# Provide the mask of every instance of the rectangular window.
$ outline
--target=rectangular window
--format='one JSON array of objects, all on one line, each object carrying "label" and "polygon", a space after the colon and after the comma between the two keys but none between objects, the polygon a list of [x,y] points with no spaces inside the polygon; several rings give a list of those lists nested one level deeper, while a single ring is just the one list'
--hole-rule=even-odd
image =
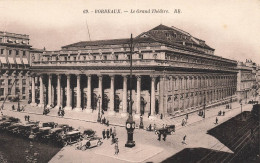
[{"label": "rectangular window", "polygon": [[15,93],[16,95],[19,94],[20,91],[18,87],[15,88]]},{"label": "rectangular window", "polygon": [[115,59],[118,60],[118,55],[115,55]]},{"label": "rectangular window", "polygon": [[4,85],[4,79],[1,79],[0,82],[0,86],[3,85]]},{"label": "rectangular window", "polygon": [[4,41],[2,40],[4,39],[0,38],[0,42]]},{"label": "rectangular window", "polygon": [[25,94],[25,87],[22,87],[22,94]]},{"label": "rectangular window", "polygon": [[12,85],[12,79],[8,79],[8,85]]},{"label": "rectangular window", "polygon": [[8,88],[8,94],[11,94],[11,88]]},{"label": "rectangular window", "polygon": [[15,84],[18,85],[19,85],[19,79],[15,79]]},{"label": "rectangular window", "polygon": [[132,59],[131,58],[130,55],[127,55],[128,60]]},{"label": "rectangular window", "polygon": [[20,55],[19,54],[19,51],[17,49],[16,51],[16,56]]},{"label": "rectangular window", "polygon": [[1,49],[1,54],[4,54],[4,49]]},{"label": "rectangular window", "polygon": [[96,56],[93,56],[93,60],[96,60]]},{"label": "rectangular window", "polygon": [[143,60],[143,55],[141,54],[139,54],[139,59]]},{"label": "rectangular window", "polygon": [[11,55],[12,54],[12,50],[9,50],[9,53],[7,54]]},{"label": "rectangular window", "polygon": [[27,55],[26,54],[26,51],[23,51],[23,56]]},{"label": "rectangular window", "polygon": [[105,54],[104,59],[105,60],[107,60],[107,56]]},{"label": "rectangular window", "polygon": [[26,79],[22,79],[22,85],[26,85]]},{"label": "rectangular window", "polygon": [[3,96],[4,94],[4,88],[0,88],[0,96]]}]

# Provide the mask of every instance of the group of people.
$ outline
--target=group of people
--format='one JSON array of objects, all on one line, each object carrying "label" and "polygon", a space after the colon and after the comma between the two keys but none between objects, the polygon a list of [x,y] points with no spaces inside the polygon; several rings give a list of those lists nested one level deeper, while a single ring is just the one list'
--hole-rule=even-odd
[{"label": "group of people", "polygon": [[105,118],[101,118],[101,122],[99,123],[109,126],[109,120],[108,120],[104,117]]},{"label": "group of people", "polygon": [[116,130],[115,126],[113,131],[112,127],[111,126],[111,128],[106,130],[104,129],[102,132],[103,139],[107,139],[105,138],[110,139],[108,138],[112,137],[111,143],[112,144],[110,145],[115,144],[115,155],[118,155],[119,151],[118,142],[118,138],[116,137],[117,133],[116,134]]},{"label": "group of people", "polygon": [[204,114],[203,110],[200,110],[198,113],[199,116],[203,116]]},{"label": "group of people", "polygon": [[58,117],[59,116],[63,117],[65,114],[65,112],[63,108],[59,107],[58,113]]},{"label": "group of people", "polygon": [[[23,105],[21,109],[19,105],[18,104],[17,110],[18,112],[22,111],[26,111],[25,110]],[[13,111],[16,110],[14,105],[12,105],[12,109]]]},{"label": "group of people", "polygon": [[27,120],[29,123],[30,117],[29,115],[25,115],[24,117],[26,122]]},{"label": "group of people", "polygon": [[222,112],[221,109],[218,113],[218,116],[222,116],[221,115],[225,116],[225,111]]}]

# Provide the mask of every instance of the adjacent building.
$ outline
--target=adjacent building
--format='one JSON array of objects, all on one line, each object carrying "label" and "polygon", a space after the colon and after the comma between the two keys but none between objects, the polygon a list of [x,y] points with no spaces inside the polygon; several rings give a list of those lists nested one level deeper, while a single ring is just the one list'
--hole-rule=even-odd
[{"label": "adjacent building", "polygon": [[[28,100],[29,94],[29,79],[28,81],[29,75],[30,49],[31,47],[29,43],[29,35],[11,33],[7,32],[0,32],[0,100],[2,101],[7,97],[9,98],[6,100],[17,100],[19,95],[19,99]],[[6,95],[9,94],[9,96]]]}]

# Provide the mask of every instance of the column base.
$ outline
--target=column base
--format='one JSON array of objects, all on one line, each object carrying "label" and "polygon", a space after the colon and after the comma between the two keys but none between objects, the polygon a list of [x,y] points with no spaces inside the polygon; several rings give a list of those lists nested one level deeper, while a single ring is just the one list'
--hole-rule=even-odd
[{"label": "column base", "polygon": [[37,106],[37,103],[31,103],[30,105],[34,107]]},{"label": "column base", "polygon": [[59,107],[61,106],[57,105],[53,108],[58,109],[59,109]]},{"label": "column base", "polygon": [[38,104],[38,107],[44,107],[44,104]]},{"label": "column base", "polygon": [[92,113],[92,109],[91,108],[87,108],[86,110],[85,108],[85,112],[89,114]]},{"label": "column base", "polygon": [[140,114],[138,113],[136,114],[134,114],[134,119],[140,119]]},{"label": "column base", "polygon": [[108,115],[110,116],[114,116],[115,115],[115,111],[108,111]]},{"label": "column base", "polygon": [[156,116],[152,115],[150,117],[149,115],[149,120],[155,120],[156,118]]},{"label": "column base", "polygon": [[128,113],[126,112],[122,112],[121,115],[121,117],[127,117],[128,115]]},{"label": "column base", "polygon": [[79,107],[72,109],[77,112],[81,112],[82,110],[82,108]]},{"label": "column base", "polygon": [[66,111],[72,110],[72,107],[71,106],[68,106],[64,107],[64,110],[68,110]]}]

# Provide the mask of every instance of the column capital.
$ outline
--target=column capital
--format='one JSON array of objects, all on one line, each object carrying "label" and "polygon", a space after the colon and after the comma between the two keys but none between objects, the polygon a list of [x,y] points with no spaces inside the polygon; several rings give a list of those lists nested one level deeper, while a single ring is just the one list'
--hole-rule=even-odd
[{"label": "column capital", "polygon": [[116,76],[113,74],[109,74],[110,79],[111,78],[114,78]]},{"label": "column capital", "polygon": [[86,74],[87,77],[91,77],[93,75],[91,74]]},{"label": "column capital", "polygon": [[141,75],[137,75],[135,76],[138,81],[142,80],[141,79]]},{"label": "column capital", "polygon": [[159,76],[156,75],[150,75],[150,77],[154,80]]}]

